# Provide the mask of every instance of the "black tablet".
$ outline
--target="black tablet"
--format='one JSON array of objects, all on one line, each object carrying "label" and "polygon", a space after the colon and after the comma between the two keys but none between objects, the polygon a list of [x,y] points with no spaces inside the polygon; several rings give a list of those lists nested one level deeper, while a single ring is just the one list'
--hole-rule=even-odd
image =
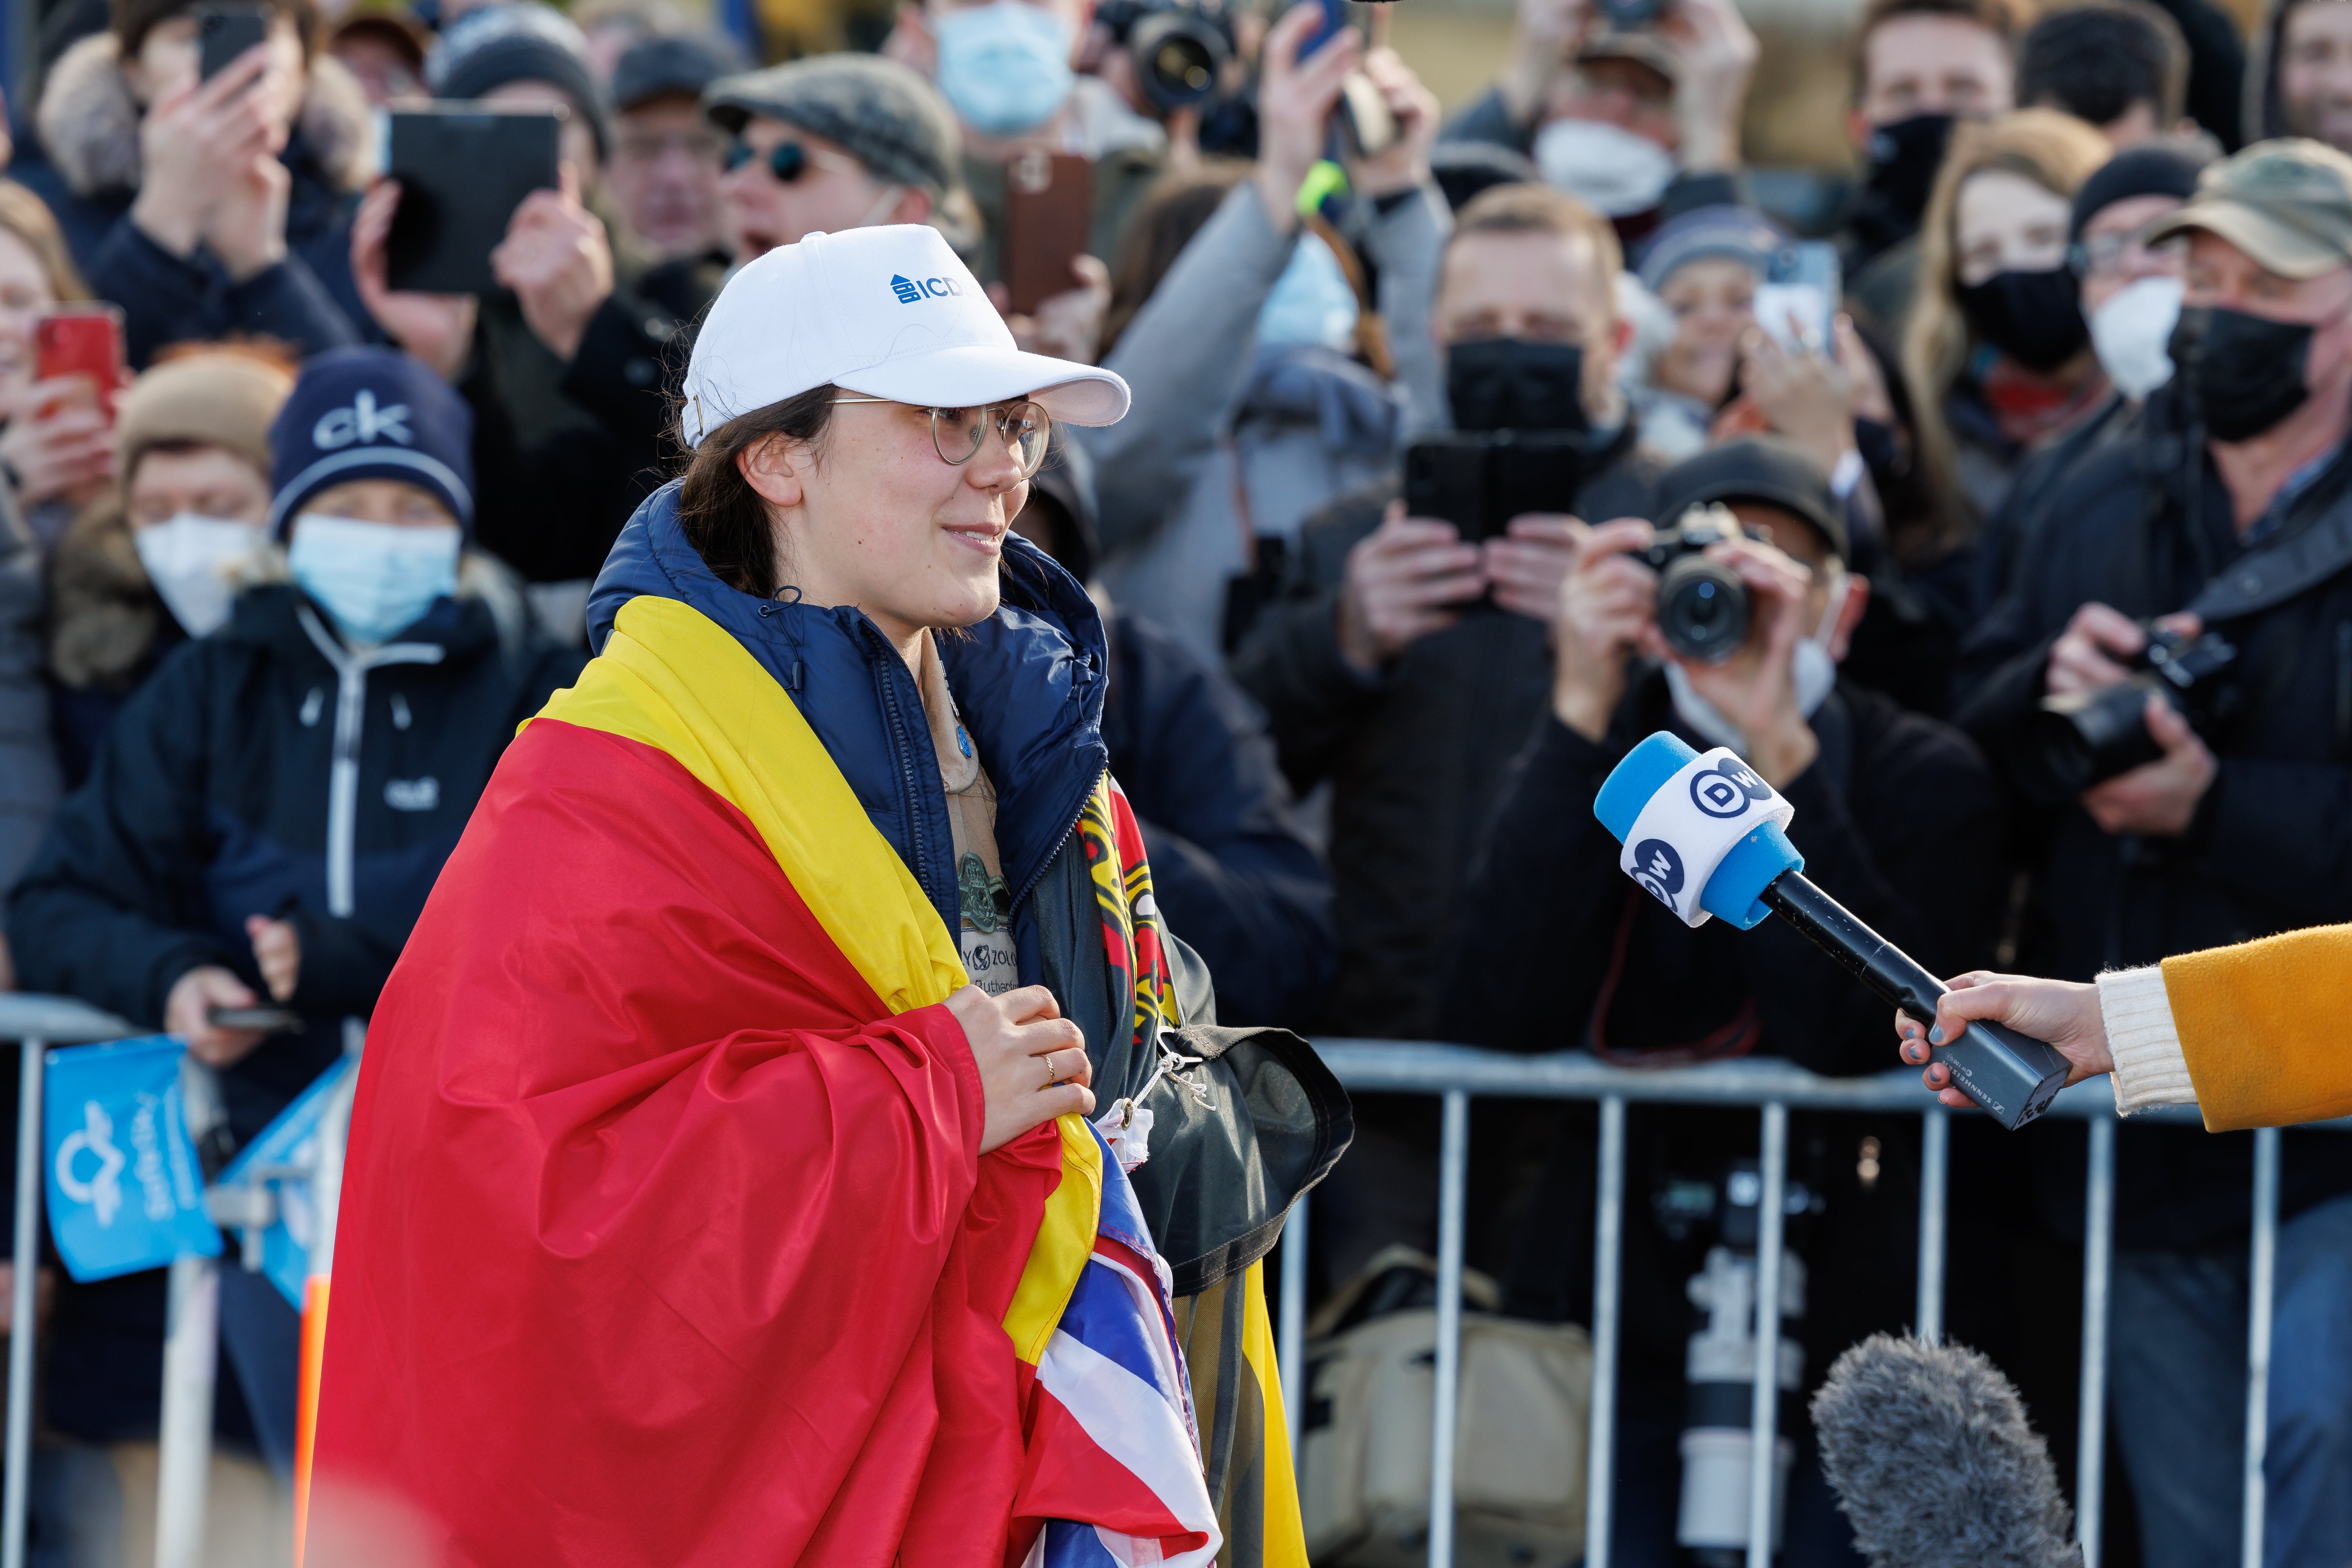
[{"label": "black tablet", "polygon": [[386,173],[403,187],[387,241],[387,280],[393,289],[448,294],[482,294],[494,289],[489,253],[503,240],[514,211],[532,190],[558,188],[560,110],[493,110],[473,103],[455,102],[390,113]]}]

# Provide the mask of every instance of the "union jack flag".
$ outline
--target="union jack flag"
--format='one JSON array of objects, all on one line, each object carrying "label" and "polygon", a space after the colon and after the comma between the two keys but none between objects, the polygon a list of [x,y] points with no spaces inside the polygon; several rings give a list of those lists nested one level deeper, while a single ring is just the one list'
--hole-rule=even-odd
[{"label": "union jack flag", "polygon": [[1027,1469],[1015,1504],[1011,1561],[1030,1568],[1200,1568],[1213,1562],[1223,1542],[1203,1478],[1189,1381],[1172,1309],[1171,1274],[1154,1248],[1126,1176],[1099,1132],[1093,1133],[1101,1149],[1102,1198],[1091,1256],[1035,1368],[1028,1407]]}]

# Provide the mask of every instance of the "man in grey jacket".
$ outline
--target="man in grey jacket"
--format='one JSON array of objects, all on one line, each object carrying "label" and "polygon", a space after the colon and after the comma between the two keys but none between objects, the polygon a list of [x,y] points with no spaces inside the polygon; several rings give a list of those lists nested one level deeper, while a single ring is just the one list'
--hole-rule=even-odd
[{"label": "man in grey jacket", "polygon": [[[1117,426],[1076,432],[1095,459],[1103,529],[1103,579],[1120,605],[1156,622],[1206,661],[1222,662],[1229,585],[1252,573],[1254,544],[1276,539],[1293,551],[1302,521],[1338,497],[1392,474],[1408,428],[1443,420],[1440,366],[1426,319],[1450,215],[1428,167],[1439,116],[1435,99],[1391,49],[1373,49],[1360,63],[1396,112],[1402,132],[1390,151],[1349,168],[1349,189],[1370,216],[1365,242],[1380,280],[1378,304],[1393,355],[1394,380],[1385,383],[1338,347],[1264,331],[1269,300],[1288,292],[1318,258],[1300,252],[1323,241],[1301,224],[1297,194],[1322,153],[1327,125],[1352,58],[1352,38],[1297,60],[1293,53],[1314,14],[1289,17],[1269,34],[1263,61],[1260,161],[1184,248],[1103,361],[1132,387],[1134,416]],[[1349,313],[1359,307],[1333,268],[1326,283]]]}]

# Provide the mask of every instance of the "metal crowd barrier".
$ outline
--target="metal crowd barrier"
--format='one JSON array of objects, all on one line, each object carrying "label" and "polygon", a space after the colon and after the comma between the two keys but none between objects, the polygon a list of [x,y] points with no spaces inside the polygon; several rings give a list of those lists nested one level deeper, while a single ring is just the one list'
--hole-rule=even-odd
[{"label": "metal crowd barrier", "polygon": [[49,1047],[124,1038],[142,1032],[126,1021],[68,998],[0,993],[0,1039],[21,1043],[16,1198],[5,1458],[5,1491],[0,1493],[0,1568],[23,1568],[26,1553],[36,1367],[36,1285],[41,1251],[43,1173],[41,1110],[47,1051]]},{"label": "metal crowd barrier", "polygon": [[[1950,1114],[1923,1089],[1916,1068],[1860,1079],[1824,1079],[1784,1061],[1753,1058],[1656,1071],[1613,1067],[1580,1051],[1529,1058],[1439,1043],[1328,1039],[1317,1044],[1320,1056],[1350,1091],[1438,1095],[1441,1099],[1438,1309],[1428,1551],[1429,1568],[1454,1568],[1454,1444],[1461,1355],[1461,1304],[1469,1101],[1473,1096],[1597,1100],[1600,1111],[1585,1568],[1606,1568],[1610,1559],[1625,1170],[1625,1106],[1630,1102],[1758,1107],[1760,1112],[1759,1303],[1778,1302],[1790,1110],[1911,1112],[1924,1120],[1916,1331],[1940,1339],[1943,1316]],[[2100,1563],[2109,1285],[2112,1261],[2116,1116],[2110,1079],[2099,1077],[2061,1092],[2045,1115],[2085,1121],[2089,1127],[2076,1516],[2084,1568]],[[2279,1130],[2255,1133],[2242,1565],[2262,1566],[2264,1429],[2278,1213]],[[1780,1313],[1759,1310],[1752,1411],[1748,1568],[1770,1568]],[[1295,1426],[1306,1405],[1304,1309],[1308,1203],[1299,1203],[1283,1233],[1278,1352],[1286,1407]],[[2133,1121],[2202,1124],[2192,1107],[2143,1111]],[[2352,1131],[2352,1121],[2320,1125]]]}]

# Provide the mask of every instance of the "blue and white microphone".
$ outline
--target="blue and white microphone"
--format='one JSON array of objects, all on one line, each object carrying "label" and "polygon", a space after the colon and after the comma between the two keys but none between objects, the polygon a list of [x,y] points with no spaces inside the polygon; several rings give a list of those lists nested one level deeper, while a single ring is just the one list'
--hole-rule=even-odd
[{"label": "blue and white microphone", "polygon": [[[1801,875],[1804,861],[1785,833],[1794,809],[1727,747],[1699,753],[1668,731],[1655,732],[1639,743],[1613,769],[1595,797],[1594,815],[1623,845],[1620,868],[1694,929],[1716,917],[1746,931],[1771,913],[1779,913],[1886,1003],[1924,1022],[1948,988]],[[2066,1080],[2069,1066],[2053,1047],[1981,1020],[1931,1055],[1950,1068],[1954,1085],[2011,1131],[2039,1116]]]}]

